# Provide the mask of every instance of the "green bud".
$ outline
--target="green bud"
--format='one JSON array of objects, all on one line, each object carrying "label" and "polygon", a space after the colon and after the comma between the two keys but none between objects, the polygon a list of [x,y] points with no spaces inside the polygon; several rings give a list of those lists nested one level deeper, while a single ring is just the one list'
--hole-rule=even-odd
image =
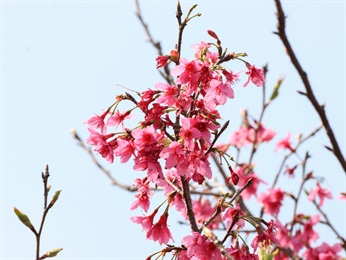
[{"label": "green bud", "polygon": [[35,230],[27,215],[26,215],[19,210],[15,207],[14,206],[14,211],[17,216],[21,222],[25,225],[30,229],[33,231]]},{"label": "green bud", "polygon": [[272,94],[270,98],[270,101],[274,100],[278,95],[279,93],[279,89],[284,79],[285,78],[280,78],[277,82],[273,90]]},{"label": "green bud", "polygon": [[44,259],[49,257],[53,257],[57,256],[58,253],[64,249],[62,248],[56,248],[58,249],[54,249],[45,253],[45,254],[40,257],[40,259]]},{"label": "green bud", "polygon": [[61,190],[59,190],[54,193],[56,194],[54,194],[52,199],[49,205],[48,204],[48,209],[52,207],[58,199],[61,192]]}]

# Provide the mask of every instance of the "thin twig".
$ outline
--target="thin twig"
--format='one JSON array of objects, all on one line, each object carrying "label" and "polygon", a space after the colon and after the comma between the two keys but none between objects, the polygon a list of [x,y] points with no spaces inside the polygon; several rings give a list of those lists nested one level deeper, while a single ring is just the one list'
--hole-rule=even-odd
[{"label": "thin twig", "polygon": [[[331,223],[328,217],[317,203],[316,200],[311,201],[313,202],[313,203],[316,207],[318,211],[322,214],[325,219],[324,225],[325,224],[330,227],[336,236],[340,239],[342,243],[341,244],[345,251],[346,251],[346,242],[345,238],[342,237],[337,231]],[[305,190],[306,195],[308,196],[310,194]]]},{"label": "thin twig", "polygon": [[280,37],[280,38],[286,49],[288,55],[293,65],[296,69],[304,85],[306,92],[306,96],[309,100],[313,106],[320,118],[322,122],[333,148],[332,151],[338,160],[346,174],[346,161],[339,147],[339,145],[336,139],[333,131],[329,123],[329,121],[326,115],[324,105],[320,105],[317,100],[313,91],[309,80],[307,74],[303,69],[295,54],[286,34],[285,25],[286,27],[285,20],[286,18],[280,0],[274,0],[275,4],[276,4],[278,25],[277,26],[278,31],[274,33]]},{"label": "thin twig", "polygon": [[86,145],[79,135],[78,134],[74,128],[73,130],[72,128],[71,133],[73,136],[77,141],[79,146],[83,148],[89,155],[92,161],[108,178],[111,182],[111,184],[119,187],[125,190],[131,191],[132,192],[137,191],[137,188],[133,187],[134,186],[126,185],[122,184],[115,179],[108,170],[105,169],[96,158],[89,146],[88,148]]},{"label": "thin twig", "polygon": [[[161,43],[158,41],[156,41],[154,40],[152,35],[149,30],[148,26],[145,22],[142,15],[138,0],[135,0],[136,11],[136,15],[144,29],[145,32],[148,38],[148,40],[157,51],[157,52],[159,56],[163,56],[163,52],[162,50]],[[164,72],[163,72],[160,70],[158,70],[161,76],[165,79],[168,84],[173,85],[174,85],[174,82],[170,73],[170,70],[168,66],[164,66]]]}]

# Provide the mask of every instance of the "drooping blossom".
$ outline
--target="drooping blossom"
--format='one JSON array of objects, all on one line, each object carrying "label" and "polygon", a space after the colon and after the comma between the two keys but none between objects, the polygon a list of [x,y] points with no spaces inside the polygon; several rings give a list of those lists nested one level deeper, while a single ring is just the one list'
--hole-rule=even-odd
[{"label": "drooping blossom", "polygon": [[139,129],[139,128],[132,130],[131,134],[134,138],[134,145],[137,150],[142,150],[140,149],[145,148],[154,144],[161,140],[163,136],[154,129],[153,125],[151,125],[143,129]]},{"label": "drooping blossom", "polygon": [[88,128],[97,131],[95,130],[100,129],[102,134],[105,134],[106,132],[107,126],[105,123],[105,119],[109,112],[109,110],[107,110],[101,115],[97,115],[90,117],[87,121],[83,122],[88,126]]},{"label": "drooping blossom", "polygon": [[231,230],[238,230],[242,229],[245,225],[245,220],[241,217],[245,216],[238,203],[233,207],[229,207],[225,212],[222,217],[222,220],[226,221],[226,225],[227,229],[230,228],[231,225],[233,225],[233,229]]},{"label": "drooping blossom", "polygon": [[256,226],[257,236],[255,236],[251,243],[251,245],[254,249],[255,252],[260,244],[266,247],[270,247],[273,243],[279,245],[281,245],[280,244],[279,240],[275,237],[276,233],[277,226],[274,221],[275,220],[271,220],[268,224],[267,222],[267,228],[264,232],[260,226]]},{"label": "drooping blossom", "polygon": [[107,140],[114,137],[114,134],[103,135],[97,132],[92,129],[88,128],[90,135],[86,142],[91,145],[94,146],[94,150],[99,153],[102,157],[106,159],[108,162],[113,163],[114,159],[114,155],[113,152],[117,145],[117,141],[116,139],[109,141]]},{"label": "drooping blossom", "polygon": [[339,260],[344,259],[338,254],[342,249],[342,248],[341,244],[337,243],[332,246],[328,245],[327,243],[323,242],[320,246],[313,248],[311,247],[306,250],[302,255],[303,256],[305,260]]},{"label": "drooping blossom", "polygon": [[265,212],[276,217],[278,214],[282,205],[282,202],[284,198],[285,192],[283,191],[279,188],[270,188],[266,193],[264,192],[260,194],[259,195],[257,199],[264,207],[264,212]]},{"label": "drooping blossom", "polygon": [[122,113],[118,110],[116,110],[114,114],[109,117],[107,122],[107,126],[114,126],[116,127],[121,124],[123,130],[125,129],[124,122],[126,119],[130,119],[134,117],[130,110],[123,113]]},{"label": "drooping blossom", "polygon": [[158,56],[156,59],[156,63],[157,61],[156,67],[157,69],[162,67],[166,66],[169,59],[169,56],[168,55],[164,55],[162,56]]},{"label": "drooping blossom", "polygon": [[298,166],[299,165],[294,165],[293,167],[289,167],[287,164],[285,167],[284,174],[285,174],[289,175],[287,176],[291,178],[292,177],[294,177],[294,172]]},{"label": "drooping blossom", "polygon": [[143,215],[144,216],[134,216],[130,218],[131,221],[138,224],[142,224],[141,225],[144,231],[148,231],[152,228],[153,224],[153,220],[158,211],[158,209],[155,209],[152,214],[151,214],[147,216]]},{"label": "drooping blossom", "polygon": [[204,235],[200,235],[198,232],[193,232],[192,235],[185,236],[182,240],[182,244],[187,248],[186,256],[190,258],[188,259],[206,259],[221,260],[221,253],[218,247]]},{"label": "drooping blossom", "polygon": [[146,176],[144,179],[136,178],[133,186],[138,189],[138,193],[135,195],[136,199],[132,204],[130,208],[130,210],[133,210],[139,207],[139,206],[146,212],[147,212],[150,206],[150,195],[151,197],[153,193],[150,189],[149,186],[149,182]]},{"label": "drooping blossom", "polygon": [[165,104],[169,106],[173,106],[176,105],[177,101],[178,94],[179,92],[179,88],[176,86],[172,86],[166,83],[159,82],[155,84],[155,88],[163,92],[155,101],[157,103],[162,104],[160,103]]},{"label": "drooping blossom", "polygon": [[168,147],[164,148],[161,152],[159,157],[166,160],[166,165],[164,166],[168,169],[169,169],[175,166],[181,162],[185,159],[185,153],[181,142],[171,142]]},{"label": "drooping blossom", "polygon": [[246,87],[249,83],[250,81],[254,84],[259,87],[263,86],[264,82],[264,73],[263,69],[258,68],[254,65],[250,65],[249,63],[245,63],[248,69],[249,70],[245,73],[249,76],[247,81],[245,82],[243,86]]},{"label": "drooping blossom", "polygon": [[160,245],[165,244],[167,244],[171,239],[174,243],[174,240],[170,231],[167,225],[168,213],[164,213],[160,218],[158,222],[151,227],[152,228],[148,230],[146,237],[154,241],[157,241]]},{"label": "drooping blossom", "polygon": [[[198,224],[202,224],[209,219],[214,214],[215,210],[215,206],[212,206],[209,200],[200,198],[200,199],[196,201],[192,201],[193,206],[193,210],[195,213],[195,217],[196,221]],[[219,216],[217,217],[216,217],[214,221],[209,224],[208,227],[212,229],[218,228],[221,221],[221,217]]]},{"label": "drooping blossom", "polygon": [[251,177],[252,181],[252,184],[244,190],[243,191],[240,195],[243,199],[247,200],[251,198],[251,196],[256,196],[257,194],[258,187],[261,183],[266,184],[266,182],[261,179],[260,178],[247,164],[244,164],[234,168],[234,172],[238,175],[239,178],[238,187],[244,187]]},{"label": "drooping blossom", "polygon": [[308,220],[304,222],[303,226],[303,230],[301,232],[299,236],[301,243],[306,243],[310,244],[317,240],[319,238],[319,234],[313,229],[314,226],[320,222],[320,216],[317,214],[313,215],[308,219]]},{"label": "drooping blossom", "polygon": [[291,133],[287,133],[289,134],[283,139],[279,141],[276,145],[275,151],[279,150],[280,149],[287,149],[291,151],[291,152],[295,152],[296,151],[292,148],[290,140],[291,136]]},{"label": "drooping blossom", "polygon": [[182,127],[179,135],[182,139],[184,143],[184,144],[190,151],[194,150],[195,145],[194,141],[199,138],[201,137],[201,132],[194,126],[197,122],[197,120],[193,118],[185,118],[185,117],[181,119]]},{"label": "drooping blossom", "polygon": [[114,155],[118,157],[120,157],[120,162],[122,163],[126,163],[131,157],[131,156],[135,154],[135,148],[133,144],[133,141],[126,138],[118,138],[117,141],[117,146],[114,150]]},{"label": "drooping blossom", "polygon": [[308,198],[310,201],[314,201],[317,196],[319,197],[319,206],[323,206],[325,198],[332,199],[332,195],[330,191],[327,189],[322,189],[319,183],[317,183],[316,188],[312,189],[309,194]]}]

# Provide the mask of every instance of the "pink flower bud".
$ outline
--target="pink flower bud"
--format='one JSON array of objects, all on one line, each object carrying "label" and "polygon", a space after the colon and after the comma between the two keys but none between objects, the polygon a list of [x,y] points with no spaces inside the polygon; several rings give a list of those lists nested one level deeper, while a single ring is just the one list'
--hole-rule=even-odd
[{"label": "pink flower bud", "polygon": [[207,31],[210,36],[217,40],[219,39],[216,33],[210,30]]},{"label": "pink flower bud", "polygon": [[170,60],[174,62],[178,62],[180,58],[179,53],[178,54],[177,50],[171,50],[170,53]]}]

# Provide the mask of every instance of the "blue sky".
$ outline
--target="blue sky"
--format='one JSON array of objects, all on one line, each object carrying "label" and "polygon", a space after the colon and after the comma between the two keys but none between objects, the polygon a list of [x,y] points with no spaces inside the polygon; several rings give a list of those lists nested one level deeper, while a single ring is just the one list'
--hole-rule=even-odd
[{"label": "blue sky", "polygon": [[[85,152],[77,146],[69,131],[73,127],[85,139],[88,133],[83,121],[110,105],[117,94],[124,92],[117,84],[140,91],[153,87],[156,81],[162,81],[155,68],[156,51],[146,41],[146,36],[135,15],[134,1],[1,1],[1,10],[1,238],[0,259],[33,259],[35,243],[32,233],[20,223],[13,213],[14,205],[29,216],[34,224],[38,224],[41,216],[42,202],[42,187],[40,174],[48,163],[50,167],[52,191],[62,190],[61,197],[48,216],[43,236],[42,252],[58,247],[65,248],[57,259],[142,259],[159,248],[155,243],[146,240],[141,228],[130,221],[129,217],[142,213],[129,211],[134,195],[112,186],[107,179],[92,163]],[[185,14],[191,5],[198,3],[197,11],[203,15],[190,22],[184,34],[182,55],[189,59],[194,56],[190,46],[201,41],[211,41],[206,32],[209,28],[218,34],[224,46],[233,51],[249,53],[248,61],[259,66],[269,63],[268,89],[272,88],[279,77],[286,76],[279,96],[265,114],[264,124],[278,132],[276,141],[286,136],[288,132],[307,134],[319,125],[319,119],[308,101],[295,91],[303,90],[303,86],[288,58],[278,37],[272,33],[276,28],[274,1],[231,1],[180,1]],[[316,95],[320,103],[326,103],[326,112],[344,154],[345,155],[345,1],[283,1],[283,7],[287,15],[287,32],[300,61],[308,74]],[[324,186],[330,189],[336,198],[341,191],[346,191],[345,175],[334,157],[322,146],[330,143],[322,131],[302,147],[301,156],[308,149],[313,156],[307,167],[317,175],[325,178]],[[176,1],[141,1],[142,13],[155,38],[161,41],[164,51],[168,52],[176,45],[177,27],[175,16]],[[249,108],[250,113],[258,117],[259,111],[261,90],[252,85],[244,89],[240,84],[235,89],[235,99],[228,102],[222,113],[231,123],[223,140],[239,125],[239,110],[244,107]],[[257,173],[270,183],[284,153],[273,153],[274,142],[263,148],[255,159],[258,166]],[[346,204],[337,200],[327,201],[324,207],[334,224],[345,238]],[[123,166],[117,160],[112,166],[101,160],[117,179],[130,185],[138,173],[132,170],[132,163]],[[178,244],[187,230],[171,220],[172,232]],[[299,182],[280,178],[280,185],[294,192]],[[309,213],[313,208],[303,200],[298,211]],[[333,234],[323,229],[323,234],[330,243],[336,239]],[[285,209],[289,212],[290,202],[286,199]],[[258,207],[255,202],[249,207]]]}]

